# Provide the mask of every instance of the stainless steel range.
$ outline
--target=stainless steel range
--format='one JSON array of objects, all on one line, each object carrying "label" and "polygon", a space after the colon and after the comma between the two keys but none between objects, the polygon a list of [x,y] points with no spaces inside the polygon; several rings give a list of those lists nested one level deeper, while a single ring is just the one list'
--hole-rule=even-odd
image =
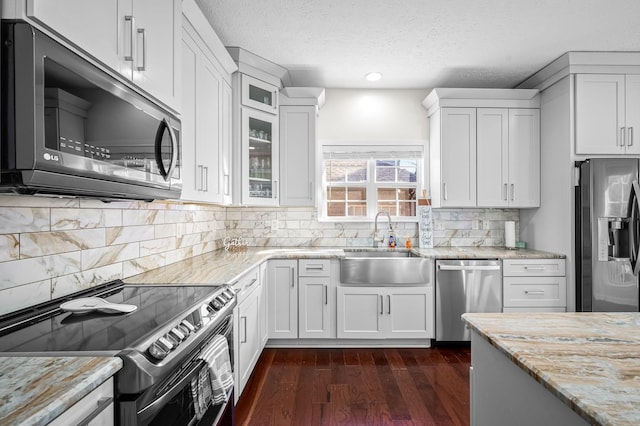
[{"label": "stainless steel range", "polygon": [[[120,279],[75,294],[0,317],[0,352],[4,355],[54,355],[119,356],[123,361],[123,367],[116,376],[116,418],[119,425],[152,425],[233,424],[233,386],[226,390],[226,401],[202,405],[198,380],[211,371],[202,353],[210,353],[212,344],[219,344],[222,336],[228,347],[230,364],[233,369],[233,309],[236,304],[235,292],[231,286],[165,285],[125,285]],[[60,305],[85,297],[98,297],[112,303],[138,306],[134,312],[117,314],[88,309],[83,313],[65,311]]]}]

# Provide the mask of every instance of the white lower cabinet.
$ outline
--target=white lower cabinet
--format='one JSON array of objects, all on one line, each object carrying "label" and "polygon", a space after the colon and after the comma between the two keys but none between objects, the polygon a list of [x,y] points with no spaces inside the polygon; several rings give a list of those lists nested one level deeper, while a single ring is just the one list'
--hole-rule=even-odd
[{"label": "white lower cabinet", "polygon": [[504,259],[503,264],[503,312],[541,312],[545,311],[562,312],[566,310],[566,291],[565,259]]},{"label": "white lower cabinet", "polygon": [[396,338],[434,338],[433,287],[337,287],[337,338],[375,339]]},{"label": "white lower cabinet", "polygon": [[268,334],[270,339],[278,339],[283,338],[298,339],[298,261],[287,259],[268,260],[267,271],[267,287]]},{"label": "white lower cabinet", "polygon": [[234,327],[235,397],[237,401],[250,377],[264,346],[263,328],[263,288],[260,276],[260,269],[257,267],[252,269],[241,277],[234,285],[237,292],[237,299],[238,303],[234,310]]},{"label": "white lower cabinet", "polygon": [[298,305],[299,309],[298,316],[299,338],[331,338],[335,336],[332,317],[335,317],[333,306],[335,306],[335,287],[331,275],[333,271],[330,260],[321,260],[305,259],[299,261],[299,282]]},{"label": "white lower cabinet", "polygon": [[110,426],[114,425],[114,382],[112,377],[105,382],[52,421],[49,425],[54,426],[59,426],[76,425],[80,424],[92,426]]}]

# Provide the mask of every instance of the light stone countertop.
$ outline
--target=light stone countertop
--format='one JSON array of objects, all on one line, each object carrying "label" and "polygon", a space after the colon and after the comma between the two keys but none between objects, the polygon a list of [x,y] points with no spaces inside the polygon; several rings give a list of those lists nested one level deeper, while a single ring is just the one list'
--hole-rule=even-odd
[{"label": "light stone countertop", "polygon": [[[364,247],[335,248],[315,247],[292,247],[270,248],[247,247],[243,250],[230,252],[219,250],[194,257],[130,277],[123,280],[129,284],[231,284],[251,268],[269,259],[322,259],[343,258],[346,251],[372,251],[407,250],[402,248],[390,249],[385,248],[375,249]],[[435,259],[469,259],[492,258],[507,259],[530,258],[564,258],[564,255],[549,252],[526,249],[506,249],[502,247],[439,247],[431,249],[411,249],[413,253],[423,257]]]},{"label": "light stone countertop", "polygon": [[122,359],[115,357],[0,357],[0,424],[21,426],[36,425],[46,425],[60,415],[111,377],[122,367]]},{"label": "light stone countertop", "polygon": [[602,425],[640,425],[640,313],[513,313],[493,314],[467,313],[462,316],[470,327],[542,385],[591,424]]}]

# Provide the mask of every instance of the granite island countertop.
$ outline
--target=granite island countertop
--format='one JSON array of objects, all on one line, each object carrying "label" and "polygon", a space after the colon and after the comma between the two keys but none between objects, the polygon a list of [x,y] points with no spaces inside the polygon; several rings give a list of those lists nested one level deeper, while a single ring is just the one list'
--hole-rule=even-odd
[{"label": "granite island countertop", "polygon": [[534,313],[473,314],[469,313],[462,316],[471,328],[578,414],[592,424],[601,425],[640,425],[640,313]]},{"label": "granite island countertop", "polygon": [[[261,247],[248,247],[239,251],[226,251],[222,249],[197,256],[139,274],[125,279],[127,284],[230,284],[251,268],[269,259],[337,259],[345,257],[345,252],[352,251],[372,251],[407,250],[402,248],[390,249],[386,248],[376,249],[365,247],[348,247],[344,248],[326,247],[281,247],[277,248]],[[506,249],[502,247],[438,247],[430,249],[424,249],[414,248],[410,250],[418,256],[435,259],[472,259],[495,258],[502,259],[543,258],[564,258],[564,255],[543,251],[527,249]]]},{"label": "granite island countertop", "polygon": [[5,425],[35,426],[48,424],[115,374],[122,366],[122,359],[115,357],[0,357],[0,424]]}]

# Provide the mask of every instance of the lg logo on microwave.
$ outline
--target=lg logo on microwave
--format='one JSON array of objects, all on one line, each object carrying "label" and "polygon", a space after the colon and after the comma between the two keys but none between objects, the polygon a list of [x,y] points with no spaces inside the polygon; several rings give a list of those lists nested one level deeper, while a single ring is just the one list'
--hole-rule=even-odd
[{"label": "lg logo on microwave", "polygon": [[48,153],[44,153],[43,156],[45,160],[50,161],[59,161],[59,156],[57,155],[53,155]]}]

